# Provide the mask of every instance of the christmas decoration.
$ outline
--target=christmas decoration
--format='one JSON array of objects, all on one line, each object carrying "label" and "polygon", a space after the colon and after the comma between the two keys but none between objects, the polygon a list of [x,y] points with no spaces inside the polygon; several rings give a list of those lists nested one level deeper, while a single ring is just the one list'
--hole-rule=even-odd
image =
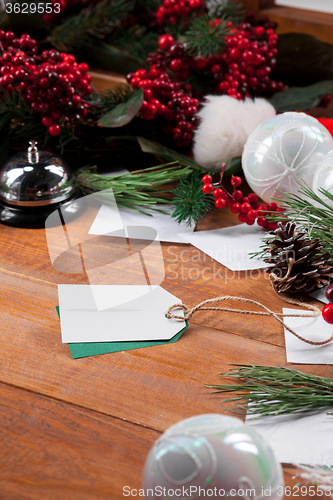
[{"label": "christmas decoration", "polygon": [[233,188],[233,192],[229,193],[223,186],[224,165],[223,163],[219,181],[213,184],[211,175],[207,174],[203,176],[202,180],[203,184],[202,189],[203,193],[209,195],[213,193],[216,208],[223,209],[226,205],[230,207],[231,212],[237,214],[240,221],[252,226],[257,219],[258,225],[266,229],[273,230],[277,228],[277,224],[273,221],[268,221],[267,217],[274,215],[276,217],[282,216],[284,209],[273,202],[267,205],[259,205],[257,195],[253,193],[244,196],[242,191],[236,188],[240,186],[242,181],[240,177],[236,176],[232,176],[231,181]]},{"label": "christmas decoration", "polygon": [[213,385],[205,384],[207,388],[213,389],[215,393],[235,393],[235,397],[222,402],[236,401],[236,412],[261,417],[277,415],[296,414],[300,416],[310,412],[322,410],[331,410],[333,405],[333,388],[332,379],[308,374],[295,370],[279,367],[275,367],[248,365],[236,365],[239,367],[231,369],[229,373],[222,373],[221,377],[230,377],[237,380],[237,385]]},{"label": "christmas decoration", "polygon": [[[11,99],[17,101],[21,99],[34,113],[39,114],[41,123],[52,137],[59,135],[62,127],[68,128],[79,123],[86,114],[88,105],[83,99],[92,93],[91,78],[87,73],[89,69],[88,65],[84,63],[78,64],[73,55],[61,54],[54,49],[42,51],[41,55],[37,55],[37,42],[26,34],[17,39],[14,33],[0,31],[0,50],[1,56],[0,71],[1,75],[0,82],[5,102],[9,103]],[[14,117],[9,115],[7,119],[12,121]],[[2,117],[1,122],[7,117]]]},{"label": "christmas decoration", "polygon": [[263,251],[263,260],[269,264],[274,264],[269,269],[272,284],[275,290],[279,293],[283,292],[298,293],[304,292],[309,293],[328,285],[333,276],[332,267],[332,263],[328,252],[325,251],[324,246],[318,238],[311,239],[307,232],[303,232],[296,230],[296,224],[288,222],[283,225],[280,221],[276,230],[269,233],[271,237],[265,241],[267,246]]},{"label": "christmas decoration", "polygon": [[270,202],[274,198],[282,198],[279,191],[297,194],[299,187],[298,183],[302,180],[311,187],[316,170],[323,159],[333,149],[333,139],[326,129],[314,118],[301,113],[283,113],[262,123],[249,137],[245,146],[242,158],[242,165],[246,180],[255,193],[266,202]]},{"label": "christmas decoration", "polygon": [[330,324],[333,324],[333,304],[331,303],[329,303],[324,306],[322,310],[322,316],[325,321]]},{"label": "christmas decoration", "polygon": [[255,498],[259,500],[265,498],[277,498],[277,492],[280,487],[283,492],[284,481],[281,465],[277,462],[271,449],[254,430],[247,426],[238,418],[213,414],[207,414],[189,418],[170,427],[155,443],[146,460],[143,477],[143,484],[144,492],[159,486],[165,493],[160,497],[165,500],[171,497],[170,490],[185,488],[190,491],[189,498],[194,499],[200,498],[203,494],[215,498],[221,495],[233,496],[233,491],[237,492],[236,498],[247,498],[246,490],[252,490]]},{"label": "christmas decoration", "polygon": [[331,286],[328,286],[325,292],[325,295],[328,301],[333,302],[333,285],[329,285]]},{"label": "christmas decoration", "polygon": [[227,96],[219,96],[207,95],[203,106],[197,114],[200,121],[194,136],[194,145],[193,150],[195,160],[207,170],[216,171],[220,169],[222,163],[226,164],[225,170],[227,170],[233,158],[241,156],[243,152],[244,146],[250,134],[254,131],[256,127],[269,118],[273,117],[276,113],[274,108],[264,99],[246,99],[243,101],[239,101]]},{"label": "christmas decoration", "polygon": [[38,151],[36,141],[31,141],[27,152],[17,154],[4,163],[0,171],[0,222],[21,227],[45,227],[45,219],[61,205],[65,212],[67,206],[71,205],[70,214],[75,214],[75,204],[71,204],[79,195],[74,176],[69,167],[61,158],[47,151]]}]

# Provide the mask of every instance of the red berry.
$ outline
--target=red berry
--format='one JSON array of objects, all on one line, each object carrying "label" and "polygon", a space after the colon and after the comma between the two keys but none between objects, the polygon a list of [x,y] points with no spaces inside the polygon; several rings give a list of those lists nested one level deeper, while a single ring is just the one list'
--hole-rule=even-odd
[{"label": "red berry", "polygon": [[258,37],[260,37],[264,35],[265,31],[265,29],[261,26],[257,26],[255,29],[255,35]]},{"label": "red berry", "polygon": [[324,320],[325,321],[330,324],[333,324],[333,304],[331,303],[329,303],[325,305],[322,310],[322,316]]},{"label": "red berry", "polygon": [[215,204],[216,208],[221,209],[225,207],[226,205],[226,201],[222,198],[218,198],[215,200]]},{"label": "red berry", "polygon": [[49,131],[50,135],[55,136],[59,135],[61,131],[61,127],[55,123],[48,128],[48,133]]},{"label": "red berry", "polygon": [[242,203],[250,203],[250,201],[248,197],[246,196],[244,196],[242,200]]},{"label": "red berry", "polygon": [[211,194],[213,190],[213,185],[209,183],[207,183],[203,185],[202,190],[205,194]]},{"label": "red berry", "polygon": [[268,223],[266,219],[263,217],[259,217],[257,220],[257,224],[262,227],[265,228],[269,227],[268,226]]},{"label": "red berry", "polygon": [[242,213],[241,212],[238,216],[238,218],[241,222],[245,223],[243,222],[246,222],[247,218],[246,214]]},{"label": "red berry", "polygon": [[211,176],[208,174],[207,174],[203,176],[202,181],[204,184],[208,184],[206,183],[210,184],[212,181],[212,176]]},{"label": "red berry", "polygon": [[240,185],[242,181],[241,178],[237,176],[233,176],[231,180],[231,185],[235,187],[241,186]]},{"label": "red berry", "polygon": [[267,209],[270,211],[276,211],[277,209],[277,204],[275,202],[271,202],[273,203],[269,203],[267,206]]},{"label": "red berry", "polygon": [[333,285],[329,285],[331,286],[328,286],[325,292],[325,295],[327,299],[331,302],[333,302]]},{"label": "red berry", "polygon": [[222,196],[224,193],[222,189],[218,188],[214,190],[213,194],[215,198],[221,198],[224,196]]},{"label": "red berry", "polygon": [[87,73],[89,70],[89,66],[85,63],[80,63],[78,67],[79,70],[82,75]]},{"label": "red berry", "polygon": [[242,55],[243,61],[248,63],[252,62],[253,58],[253,52],[248,50],[245,50],[243,53],[243,57]]},{"label": "red berry", "polygon": [[251,204],[251,205],[256,203],[258,202],[258,198],[256,194],[252,193],[251,192],[248,196],[249,201]]},{"label": "red berry", "polygon": [[174,39],[171,35],[167,34],[165,34],[161,36],[158,41],[158,44],[161,49],[166,51],[171,48],[171,46],[175,44],[175,40]]},{"label": "red berry", "polygon": [[247,225],[254,225],[255,219],[250,219],[252,218],[247,217],[245,221]]},{"label": "red berry", "polygon": [[53,121],[52,117],[48,116],[44,116],[42,119],[42,124],[47,127],[51,127],[49,126],[53,125]]},{"label": "red berry", "polygon": [[268,225],[268,229],[272,231],[275,231],[276,230],[278,226],[277,223],[269,222]]},{"label": "red berry", "polygon": [[250,219],[255,220],[258,216],[258,212],[255,210],[252,209],[248,211],[247,215],[248,219]]},{"label": "red berry", "polygon": [[238,203],[233,203],[230,208],[231,212],[234,213],[239,213],[240,211],[240,204]]},{"label": "red berry", "polygon": [[237,201],[241,200],[243,198],[243,194],[242,191],[238,190],[235,190],[233,193],[233,198]]},{"label": "red berry", "polygon": [[247,213],[250,209],[251,211],[251,205],[248,203],[246,202],[241,204],[240,209],[242,213]]}]

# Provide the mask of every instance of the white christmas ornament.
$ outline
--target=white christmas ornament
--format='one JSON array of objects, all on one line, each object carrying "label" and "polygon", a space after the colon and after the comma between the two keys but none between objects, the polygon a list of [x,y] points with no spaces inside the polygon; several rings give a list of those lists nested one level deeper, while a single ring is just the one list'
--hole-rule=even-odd
[{"label": "white christmas ornament", "polygon": [[145,465],[143,481],[143,491],[153,499],[171,500],[178,497],[194,499],[208,497],[214,500],[231,497],[236,500],[245,499],[251,500],[274,499],[282,498],[284,483],[281,465],[276,460],[271,449],[253,429],[245,425],[241,419],[215,414],[207,414],[193,417],[182,421],[168,429],[155,443],[150,451]]},{"label": "white christmas ornament", "polygon": [[[333,195],[333,150],[328,153],[328,154],[318,168],[315,174],[312,187],[314,192],[326,203],[333,208],[333,201],[331,200],[320,192],[320,188],[324,189]],[[311,201],[313,203],[318,207],[323,208],[321,204]]]},{"label": "white christmas ornament", "polygon": [[314,176],[318,167],[326,156],[333,148],[333,139],[327,129],[314,118],[303,113],[288,112],[276,116],[259,125],[247,140],[242,157],[242,164],[245,177],[252,190],[268,204],[272,198],[278,198],[282,196],[278,191],[297,194],[299,190],[299,182],[303,181],[312,188]]},{"label": "white christmas ornament", "polygon": [[221,171],[222,162],[226,164],[225,170],[227,170],[232,159],[241,156],[248,137],[260,123],[276,114],[275,108],[264,99],[247,99],[240,101],[228,96],[219,96],[207,95],[206,102],[198,114],[201,121],[195,133],[193,150],[195,161],[207,170],[214,171]]}]

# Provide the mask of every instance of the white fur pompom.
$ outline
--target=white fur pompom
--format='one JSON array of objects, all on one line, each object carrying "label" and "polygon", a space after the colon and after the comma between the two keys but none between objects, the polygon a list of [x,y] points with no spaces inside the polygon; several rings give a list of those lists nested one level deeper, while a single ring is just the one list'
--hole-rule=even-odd
[{"label": "white fur pompom", "polygon": [[228,96],[216,96],[210,95],[206,97],[207,101],[204,106],[198,114],[201,120],[194,137],[194,155],[195,161],[208,170],[215,171],[220,171],[222,163],[225,163],[227,169],[232,158],[241,156],[248,137],[255,129],[259,125],[267,119],[271,117],[275,116],[276,112],[274,108],[267,100],[259,98],[253,100],[249,98],[244,101],[240,101]]}]

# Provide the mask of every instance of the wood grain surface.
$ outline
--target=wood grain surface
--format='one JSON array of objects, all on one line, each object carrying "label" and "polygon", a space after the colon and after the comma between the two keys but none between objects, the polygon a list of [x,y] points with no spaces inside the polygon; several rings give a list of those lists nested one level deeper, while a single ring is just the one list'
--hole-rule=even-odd
[{"label": "wood grain surface", "polygon": [[[140,488],[143,465],[149,449],[157,437],[171,425],[182,419],[201,413],[218,412],[230,413],[232,405],[221,402],[224,398],[205,389],[203,383],[219,383],[219,373],[228,371],[233,363],[248,363],[287,367],[282,328],[271,319],[260,319],[229,313],[198,312],[191,321],[190,326],[177,343],[173,344],[73,360],[67,345],[61,343],[60,326],[55,308],[58,303],[57,283],[89,283],[86,273],[63,273],[52,268],[44,230],[30,230],[0,226],[0,343],[0,500],[31,499],[123,499],[122,487],[128,484],[133,488]],[[263,271],[233,273],[190,245],[161,243],[166,277],[161,285],[190,306],[205,299],[224,294],[248,297],[259,301],[274,310],[281,310],[284,302],[273,292]],[[232,225],[239,221],[228,211],[212,211],[196,229],[201,230]],[[102,256],[113,255],[112,260],[121,257],[124,249],[115,237],[108,245],[102,237],[96,240]],[[133,268],[129,274],[119,265],[114,274],[115,284],[139,283],[140,271]],[[310,373],[329,376],[331,368],[327,366],[291,365]],[[93,260],[94,253],[91,238],[86,253]],[[292,473],[286,473],[287,484],[295,484]],[[72,261],[68,252],[60,266]],[[155,256],[151,255],[151,266],[155,265]]]}]

